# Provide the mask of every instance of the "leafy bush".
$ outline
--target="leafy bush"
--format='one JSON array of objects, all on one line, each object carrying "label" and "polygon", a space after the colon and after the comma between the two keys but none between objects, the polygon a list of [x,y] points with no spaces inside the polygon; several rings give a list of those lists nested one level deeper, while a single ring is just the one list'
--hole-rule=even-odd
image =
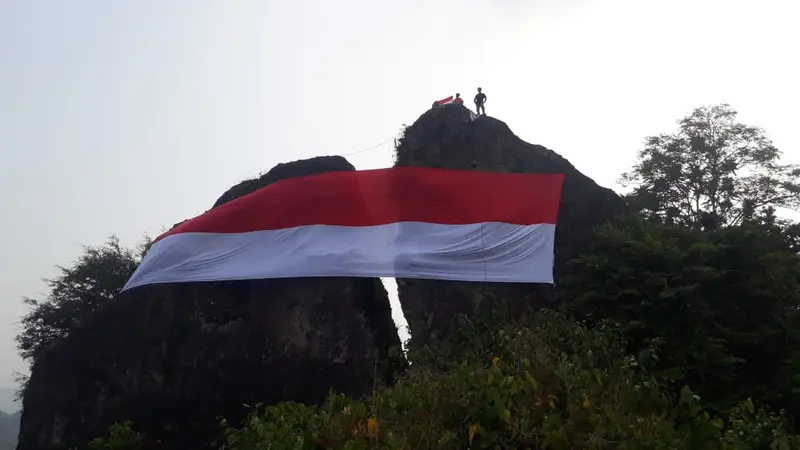
[{"label": "leafy bush", "polygon": [[593,243],[573,264],[580,275],[563,281],[559,286],[570,309],[580,317],[591,322],[617,325],[623,331],[627,352],[637,355],[675,392],[687,383],[718,411],[725,411],[743,398],[752,397],[758,403],[786,409],[796,416],[800,411],[800,380],[797,376],[800,360],[797,349],[800,344],[800,257],[792,248],[786,232],[778,227],[751,224],[705,232],[629,219],[602,227]]},{"label": "leafy bush", "polygon": [[134,430],[132,422],[122,422],[124,423],[114,424],[110,427],[108,437],[96,438],[89,443],[89,450],[139,450],[144,448],[144,440],[142,435]]},{"label": "leafy bush", "polygon": [[585,448],[666,449],[717,449],[800,448],[800,437],[789,434],[780,419],[755,408],[749,400],[742,403],[728,418],[715,417],[702,409],[701,400],[686,386],[674,400],[664,393],[656,379],[642,375],[637,359],[623,354],[617,331],[603,326],[589,330],[554,313],[546,312],[522,327],[494,327],[484,322],[464,321],[456,346],[439,349],[426,349],[411,357],[414,362],[406,376],[394,386],[374,393],[369,399],[354,400],[333,393],[321,407],[289,403],[257,408],[241,428],[227,428],[224,449],[237,450],[262,448],[299,449],[457,449],[532,448],[565,449]]}]

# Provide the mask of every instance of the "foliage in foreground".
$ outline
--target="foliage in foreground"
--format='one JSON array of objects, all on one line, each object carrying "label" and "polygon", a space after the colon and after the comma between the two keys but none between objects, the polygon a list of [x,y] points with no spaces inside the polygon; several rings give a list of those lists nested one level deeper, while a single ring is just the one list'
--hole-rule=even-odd
[{"label": "foliage in foreground", "polygon": [[706,232],[634,220],[622,220],[603,227],[585,253],[572,262],[580,276],[565,280],[560,286],[571,310],[593,323],[616,324],[623,331],[627,352],[638,355],[674,392],[687,383],[717,411],[725,411],[744,397],[751,397],[759,404],[785,410],[800,420],[800,276],[800,258],[787,231],[778,226],[753,223]]},{"label": "foliage in foreground", "polygon": [[134,430],[132,422],[128,421],[121,423],[113,424],[109,430],[108,436],[95,439],[89,443],[89,450],[139,450],[145,448],[144,443],[144,439],[142,435]]},{"label": "foliage in foreground", "polygon": [[[464,320],[454,345],[433,350],[427,348],[412,356],[413,367],[397,384],[360,401],[332,393],[322,406],[309,406],[291,402],[255,409],[239,429],[225,425],[222,448],[232,450],[271,449],[486,449],[503,448],[560,449],[800,449],[800,437],[789,433],[781,419],[755,407],[747,398],[724,417],[716,417],[703,410],[702,400],[685,386],[675,398],[665,393],[658,380],[642,375],[637,359],[623,354],[616,331],[604,326],[589,330],[552,312],[545,312],[525,325],[499,327]],[[135,449],[108,438],[96,440],[94,450]]]}]

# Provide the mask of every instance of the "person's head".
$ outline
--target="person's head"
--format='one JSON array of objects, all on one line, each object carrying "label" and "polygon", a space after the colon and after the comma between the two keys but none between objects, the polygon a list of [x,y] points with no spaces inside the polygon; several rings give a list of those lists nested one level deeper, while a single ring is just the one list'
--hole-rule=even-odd
[{"label": "person's head", "polygon": [[477,90],[479,93],[482,92],[482,88],[480,87],[478,87]]},{"label": "person's head", "polygon": [[456,93],[456,98],[460,98],[460,93]]}]

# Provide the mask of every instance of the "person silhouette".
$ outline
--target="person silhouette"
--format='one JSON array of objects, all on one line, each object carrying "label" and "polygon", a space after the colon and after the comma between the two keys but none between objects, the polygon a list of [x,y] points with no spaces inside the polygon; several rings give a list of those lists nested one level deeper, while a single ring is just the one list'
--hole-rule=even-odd
[{"label": "person silhouette", "polygon": [[478,92],[474,98],[474,102],[476,106],[476,112],[480,115],[486,115],[484,105],[486,101],[487,97],[482,91],[481,87],[478,87],[477,90]]},{"label": "person silhouette", "polygon": [[458,104],[463,105],[463,100],[460,96],[460,93],[456,93],[456,96],[454,100],[453,101],[454,104]]}]

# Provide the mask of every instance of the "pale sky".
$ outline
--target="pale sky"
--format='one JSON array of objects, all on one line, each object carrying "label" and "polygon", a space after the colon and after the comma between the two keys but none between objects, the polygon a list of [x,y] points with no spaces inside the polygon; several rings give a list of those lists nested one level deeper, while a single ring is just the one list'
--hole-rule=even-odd
[{"label": "pale sky", "polygon": [[[504,121],[524,140],[552,148],[601,184],[612,188],[619,174],[630,167],[645,136],[674,130],[676,121],[698,106],[726,101],[739,111],[742,122],[764,127],[789,161],[800,162],[798,124],[800,66],[797,62],[800,7],[787,0],[492,0],[362,0],[273,2],[264,0],[74,1],[0,0],[0,187],[5,194],[0,224],[0,385],[12,385],[12,372],[26,370],[13,343],[19,318],[27,311],[20,298],[44,293],[42,278],[56,275],[54,264],[68,265],[81,254],[81,245],[101,245],[110,234],[117,234],[125,245],[135,246],[143,232],[155,237],[162,228],[204,212],[228,187],[282,162],[320,155],[350,154],[387,140],[425,111],[433,101],[459,91],[469,102],[480,85],[488,97],[486,112]],[[391,166],[391,143],[347,158],[359,169]]]}]

